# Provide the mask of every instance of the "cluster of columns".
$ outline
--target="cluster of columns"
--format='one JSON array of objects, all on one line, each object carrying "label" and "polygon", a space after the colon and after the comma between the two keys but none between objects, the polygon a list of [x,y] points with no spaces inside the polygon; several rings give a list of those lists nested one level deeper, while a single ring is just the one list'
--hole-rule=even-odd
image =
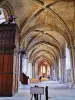
[{"label": "cluster of columns", "polygon": [[72,80],[72,84],[74,84],[75,82],[75,46],[73,45],[70,46],[70,50],[71,62],[71,72]]},{"label": "cluster of columns", "polygon": [[66,68],[65,63],[66,59],[65,61],[65,56],[62,57],[60,57],[58,61],[57,59],[54,64],[54,65],[51,66],[51,75],[52,79],[57,81],[60,80],[62,82],[64,82],[65,78],[65,66]]},{"label": "cluster of columns", "polygon": [[24,74],[30,78],[35,77],[35,66],[31,63],[33,62],[30,62],[28,58],[24,53],[21,58],[20,57],[22,64],[21,65],[22,71]]},{"label": "cluster of columns", "polygon": [[[53,71],[55,75],[54,75],[54,80],[60,80],[63,83],[68,81],[72,82],[73,85],[75,83],[75,46],[72,45],[72,46],[70,46],[69,48],[66,47],[66,48],[64,48],[64,52],[62,50],[63,53],[61,57],[59,57],[59,60],[56,61],[55,64],[52,66],[53,68],[51,68],[51,71]],[[69,81],[68,78],[72,78]],[[67,73],[69,73],[68,75]],[[67,50],[66,49],[67,48]],[[51,73],[52,74],[52,72]],[[67,78],[67,77],[69,77]]]},{"label": "cluster of columns", "polygon": [[22,61],[22,72],[28,76],[30,77],[28,78],[32,78],[32,65],[28,60],[28,58],[24,55],[23,54]]}]

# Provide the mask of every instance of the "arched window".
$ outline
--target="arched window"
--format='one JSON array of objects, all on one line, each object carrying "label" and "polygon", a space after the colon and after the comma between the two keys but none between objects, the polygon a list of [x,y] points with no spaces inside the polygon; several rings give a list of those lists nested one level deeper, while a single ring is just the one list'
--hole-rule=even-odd
[{"label": "arched window", "polygon": [[8,19],[8,15],[5,9],[1,8],[0,9],[0,24]]}]

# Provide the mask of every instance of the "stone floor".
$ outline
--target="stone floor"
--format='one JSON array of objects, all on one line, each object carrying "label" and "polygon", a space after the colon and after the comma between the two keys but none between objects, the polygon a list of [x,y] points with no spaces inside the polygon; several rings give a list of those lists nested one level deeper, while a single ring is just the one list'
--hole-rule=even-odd
[{"label": "stone floor", "polygon": [[[60,84],[60,82],[54,81],[46,81],[48,82],[43,82],[36,84],[22,85],[20,84],[19,90],[17,94],[12,97],[0,97],[0,100],[31,100],[31,95],[32,96],[30,93],[30,87],[34,87],[36,85],[40,87],[42,87],[40,86],[44,87],[48,86],[48,91],[49,99],[47,100],[75,100],[75,88],[72,88],[72,90],[69,86],[69,84]],[[45,97],[45,92],[43,96],[42,94],[41,100],[46,100]],[[32,99],[33,100],[34,100],[34,98]]]}]

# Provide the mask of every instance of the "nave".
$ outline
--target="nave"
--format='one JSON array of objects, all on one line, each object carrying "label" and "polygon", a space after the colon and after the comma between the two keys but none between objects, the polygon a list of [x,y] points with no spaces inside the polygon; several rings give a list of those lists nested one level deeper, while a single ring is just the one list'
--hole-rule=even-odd
[{"label": "nave", "polygon": [[[0,98],[2,100],[2,99],[9,100],[7,99],[13,100],[17,99],[24,100],[30,100],[31,97],[30,92],[30,87],[34,85],[36,81],[33,80],[37,80],[39,86],[48,86],[49,88],[49,95],[51,100],[75,100],[74,95],[75,90],[73,89],[75,84],[75,0],[0,0],[0,97],[4,97],[4,98]],[[44,81],[40,83],[39,79],[40,76],[44,78],[49,78],[55,81],[47,81],[43,79]],[[27,78],[31,79],[31,83],[27,84]],[[45,98],[43,94],[42,100],[46,99]],[[19,84],[19,80],[21,83],[23,84]],[[9,97],[12,96],[12,98]]]}]

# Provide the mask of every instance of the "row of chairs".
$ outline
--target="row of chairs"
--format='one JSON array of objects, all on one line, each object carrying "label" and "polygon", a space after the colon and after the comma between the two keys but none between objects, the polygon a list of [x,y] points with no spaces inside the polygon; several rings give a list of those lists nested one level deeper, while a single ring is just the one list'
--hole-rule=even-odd
[{"label": "row of chairs", "polygon": [[48,78],[44,78],[46,77],[40,79],[42,80],[39,80],[39,78],[33,78],[29,79],[29,82],[32,83],[37,83],[41,81],[48,81]]}]

